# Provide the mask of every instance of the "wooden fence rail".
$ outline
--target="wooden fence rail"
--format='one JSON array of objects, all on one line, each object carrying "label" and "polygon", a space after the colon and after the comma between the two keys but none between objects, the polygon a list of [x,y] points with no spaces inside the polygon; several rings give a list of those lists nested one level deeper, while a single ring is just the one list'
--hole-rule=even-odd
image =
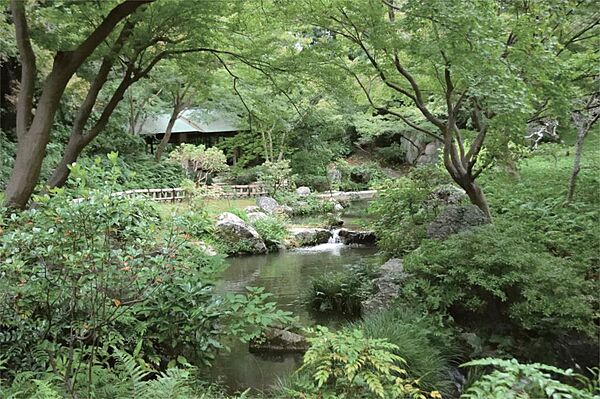
[{"label": "wooden fence rail", "polygon": [[[161,202],[179,202],[184,200],[188,197],[188,193],[185,189],[177,187],[178,188],[144,189],[138,189],[122,191],[113,193],[112,196],[125,197],[145,197],[150,200]],[[260,185],[215,185],[207,187],[206,197],[223,198],[252,198],[267,195],[266,189]]]},{"label": "wooden fence rail", "polygon": [[[246,198],[254,198],[269,195],[264,186],[256,184],[252,185],[232,185],[216,184],[212,186],[208,186],[205,194],[207,198],[223,199]],[[182,188],[163,188],[161,189],[136,189],[117,192],[112,193],[113,196],[122,197],[145,197],[150,200],[161,202],[180,202],[188,198],[188,192]],[[374,198],[378,192],[374,190],[365,190],[367,191],[347,192],[332,192],[316,194],[317,197],[323,199],[334,199],[340,201],[368,200]],[[76,202],[82,202],[81,197],[73,201]]]}]

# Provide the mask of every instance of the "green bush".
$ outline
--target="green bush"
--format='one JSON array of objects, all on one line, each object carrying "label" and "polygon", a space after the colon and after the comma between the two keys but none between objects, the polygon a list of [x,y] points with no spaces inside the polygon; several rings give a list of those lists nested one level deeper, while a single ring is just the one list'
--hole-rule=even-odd
[{"label": "green bush", "polygon": [[516,359],[507,360],[487,358],[472,361],[462,365],[463,367],[494,368],[491,372],[480,378],[471,385],[461,397],[461,399],[500,399],[516,397],[526,399],[560,399],[564,398],[577,399],[599,399],[599,390],[598,381],[591,381],[586,377],[574,373],[570,370],[563,370],[556,367],[540,364],[521,364]]},{"label": "green bush", "polygon": [[295,179],[295,183],[297,187],[306,186],[317,192],[322,192],[327,191],[331,189],[331,183],[328,178],[324,175],[297,175]]},{"label": "green bush", "polygon": [[268,216],[266,217],[255,220],[252,225],[256,230],[265,243],[269,251],[278,250],[283,244],[288,235],[288,230],[287,223],[279,217],[275,216]]},{"label": "green bush", "polygon": [[[190,243],[171,226],[161,227],[157,212],[150,202],[112,196],[118,175],[117,158],[111,155],[112,168],[104,175],[106,190],[100,191],[88,188],[86,171],[73,168],[71,190],[59,189],[35,198],[37,207],[13,215],[3,221],[3,233],[0,237],[0,263],[3,269],[0,284],[0,364],[0,378],[12,387],[22,377],[34,383],[25,389],[46,390],[50,396],[103,397],[102,389],[122,383],[119,371],[113,367],[120,351],[129,353],[152,369],[154,376],[176,364],[187,365],[187,357],[195,364],[209,363],[216,351],[224,346],[220,339],[237,331],[261,331],[271,323],[283,324],[286,315],[274,311],[274,303],[265,303],[266,293],[255,292],[232,301],[220,298],[214,291],[214,284],[224,265],[222,258],[207,256],[199,246]],[[131,397],[126,394],[112,391],[106,397]],[[62,387],[55,394],[52,387]],[[82,198],[75,202],[72,196]]]},{"label": "green bush", "polygon": [[326,273],[319,277],[313,278],[306,294],[306,300],[310,309],[319,312],[325,312],[332,311],[354,316],[360,315],[361,309],[361,302],[369,297],[373,290],[371,281],[377,274],[376,269],[371,265],[365,263],[361,264],[353,265],[342,271]]},{"label": "green bush", "polygon": [[[119,170],[114,189],[118,191],[130,189],[169,188],[179,187],[186,176],[185,171],[177,164],[167,162],[163,162],[159,164],[149,155],[143,154],[124,158],[120,157],[116,162],[116,166]],[[94,188],[102,188],[106,185],[103,176],[103,171],[113,167],[112,162],[105,157],[88,157],[82,156],[77,162],[77,168],[86,174],[87,186]],[[73,178],[70,183],[66,184],[72,186]]]},{"label": "green bush", "polygon": [[383,339],[368,338],[358,329],[347,329],[331,333],[327,328],[319,326],[314,330],[306,330],[314,336],[307,338],[311,345],[304,357],[302,366],[298,371],[303,377],[291,381],[292,385],[281,389],[286,397],[301,398],[312,397],[339,398],[384,398],[417,397],[422,393],[416,381],[406,376],[405,361],[395,353],[397,346]]},{"label": "green bush", "polygon": [[276,162],[267,161],[265,162],[257,168],[259,181],[267,190],[270,195],[275,195],[279,192],[284,191],[290,187],[285,185],[290,184],[293,178],[289,160],[274,161]]},{"label": "green bush", "polygon": [[439,321],[424,313],[409,309],[402,305],[369,316],[359,322],[354,323],[353,327],[362,330],[366,338],[385,339],[398,347],[394,352],[406,361],[405,367],[409,376],[418,381],[421,388],[432,391],[437,390],[448,393],[452,387],[450,379],[449,366],[449,359],[456,354],[456,346],[450,330]]},{"label": "green bush", "polygon": [[227,175],[227,179],[231,184],[238,185],[249,185],[258,181],[258,167],[246,168],[236,167],[232,167],[229,171]]},{"label": "green bush", "polygon": [[337,189],[344,191],[357,191],[369,189],[372,186],[378,182],[383,180],[385,176],[382,171],[380,166],[374,162],[362,163],[357,165],[353,165],[344,160],[336,161],[336,167],[341,173],[341,181],[335,184]]},{"label": "green bush", "polygon": [[181,232],[190,236],[196,239],[206,239],[211,237],[214,232],[214,222],[210,217],[203,201],[198,199],[191,199],[189,208],[182,214],[174,214],[172,220],[175,226],[177,226]]},{"label": "green bush", "polygon": [[389,255],[401,257],[418,247],[420,243],[426,236],[426,226],[435,216],[435,209],[423,206],[432,190],[439,185],[447,183],[449,179],[446,172],[434,166],[423,166],[414,169],[407,175],[394,180],[388,180],[378,187],[378,197],[370,203],[369,212],[374,220],[373,227],[378,238],[378,246]]},{"label": "green bush", "polygon": [[301,216],[330,213],[334,211],[334,202],[321,199],[313,194],[305,196],[300,196],[295,193],[289,192],[280,192],[274,197],[280,204],[289,206],[292,208],[294,216]]},{"label": "green bush", "polygon": [[551,336],[575,330],[594,336],[596,331],[593,325],[595,297],[593,284],[585,279],[573,262],[552,255],[544,251],[544,247],[532,243],[528,238],[529,231],[519,226],[503,229],[499,226],[486,226],[453,236],[444,241],[427,240],[422,242],[420,249],[407,256],[404,262],[405,270],[413,276],[405,288],[406,293],[424,301],[431,309],[451,313],[457,320],[471,324],[484,321],[487,327],[501,331],[507,328],[511,334],[528,332]]}]

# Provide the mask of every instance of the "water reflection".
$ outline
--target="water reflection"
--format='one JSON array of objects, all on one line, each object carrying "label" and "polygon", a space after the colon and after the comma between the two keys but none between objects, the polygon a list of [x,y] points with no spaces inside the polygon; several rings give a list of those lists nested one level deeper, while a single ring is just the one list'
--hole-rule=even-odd
[{"label": "water reflection", "polygon": [[[376,249],[349,247],[334,243],[264,255],[233,258],[228,260],[230,267],[225,271],[223,280],[217,288],[222,292],[244,292],[246,286],[256,286],[265,287],[266,291],[275,294],[273,298],[278,304],[280,309],[291,311],[300,318],[301,323],[308,325],[316,323],[330,325],[339,324],[343,319],[338,315],[326,315],[316,320],[307,310],[303,304],[303,294],[309,287],[310,279],[329,271],[341,270],[345,266],[366,260],[374,260]],[[232,390],[250,387],[265,389],[276,383],[278,378],[290,374],[301,363],[302,355],[266,356],[249,353],[245,344],[230,342],[231,352],[220,354],[210,372],[213,377],[221,379]]]}]

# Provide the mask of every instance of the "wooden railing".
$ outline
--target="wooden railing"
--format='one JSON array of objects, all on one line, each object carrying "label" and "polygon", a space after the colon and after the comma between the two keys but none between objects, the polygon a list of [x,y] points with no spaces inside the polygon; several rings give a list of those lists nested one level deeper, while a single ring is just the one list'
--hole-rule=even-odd
[{"label": "wooden railing", "polygon": [[[218,184],[211,186],[207,186],[205,195],[210,198],[252,198],[267,195],[266,189],[260,185],[224,185]],[[122,191],[113,193],[112,196],[125,197],[145,197],[150,200],[161,202],[179,202],[185,200],[188,196],[188,192],[182,188],[164,188],[160,189],[138,189]]]},{"label": "wooden railing", "polygon": [[[247,198],[254,198],[269,195],[264,186],[256,184],[250,185],[234,185],[216,184],[211,186],[207,186],[204,195],[209,198],[222,199]],[[136,189],[117,192],[112,193],[113,196],[122,197],[144,197],[150,200],[161,202],[180,202],[188,198],[188,192],[182,188],[163,188],[161,189]],[[368,191],[346,192],[332,192],[315,194],[317,197],[323,199],[333,199],[341,201],[346,200],[350,201],[371,199],[375,197],[378,192],[374,190],[366,190]],[[79,202],[83,200],[79,198],[73,202]]]}]

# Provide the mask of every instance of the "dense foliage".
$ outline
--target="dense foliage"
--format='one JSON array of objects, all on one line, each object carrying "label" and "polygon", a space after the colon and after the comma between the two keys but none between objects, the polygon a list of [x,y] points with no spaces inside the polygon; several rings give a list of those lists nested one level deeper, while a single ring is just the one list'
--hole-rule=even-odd
[{"label": "dense foliage", "polygon": [[[80,198],[74,201],[69,190],[58,189],[44,196],[37,197],[38,207],[11,216],[3,220],[0,254],[3,263],[0,344],[4,369],[1,376],[17,383],[20,379],[38,380],[51,391],[52,380],[61,381],[60,391],[73,396],[81,393],[112,397],[120,389],[127,389],[125,384],[111,388],[132,365],[137,372],[157,374],[177,365],[182,366],[208,364],[217,350],[224,348],[220,341],[224,336],[232,335],[246,341],[258,335],[268,326],[290,322],[289,314],[275,310],[275,303],[265,303],[269,296],[260,290],[250,291],[249,295],[239,295],[220,299],[212,288],[223,266],[222,257],[207,255],[202,247],[187,241],[176,226],[163,226],[155,208],[145,201],[124,199],[109,195],[118,178],[117,159],[112,157],[113,167],[105,177],[106,187],[102,190],[88,188],[86,174],[73,169],[73,194]],[[168,371],[156,384],[166,383],[176,371]],[[129,360],[127,352],[136,358]],[[135,382],[144,385],[143,378]]]},{"label": "dense foliage", "polygon": [[306,295],[306,300],[310,309],[319,312],[336,312],[345,314],[349,316],[356,316],[360,315],[361,309],[361,301],[366,300],[373,291],[371,280],[376,276],[376,270],[372,265],[365,263],[347,266],[343,271],[325,273],[321,276],[312,279],[310,287]]},{"label": "dense foliage", "polygon": [[305,392],[311,395],[319,394],[328,395],[339,398],[367,398],[371,397],[390,398],[400,397],[417,398],[422,393],[413,379],[406,378],[406,371],[403,367],[404,360],[393,352],[398,348],[393,344],[384,339],[366,338],[360,329],[337,332],[330,332],[326,327],[320,327],[313,331],[308,329],[308,333],[314,333],[314,337],[309,338],[312,347],[305,353],[303,365],[298,371],[307,373],[309,380],[300,383],[301,392],[291,390],[288,394],[293,397],[302,397]]},{"label": "dense foliage", "polygon": [[[361,303],[375,294],[378,269],[362,263],[310,279],[304,303],[314,313],[339,312],[354,321],[334,332],[321,325],[304,330],[310,345],[297,372],[270,392],[239,395],[309,398],[598,398],[597,363],[598,344],[600,239],[598,126],[600,103],[597,45],[600,33],[597,5],[591,0],[497,1],[429,0],[258,0],[213,2],[180,0],[29,1],[7,0],[0,4],[0,65],[2,80],[0,121],[0,273],[0,396],[10,398],[226,398],[225,390],[205,372],[229,342],[262,342],[266,331],[285,331],[294,320],[262,286],[225,294],[219,282],[229,256],[277,250],[292,245],[290,224],[355,225],[349,207],[317,193],[377,189],[367,217],[357,223],[376,234],[381,258],[396,257],[403,268],[386,294],[387,310],[364,315]],[[276,210],[249,208],[255,199],[231,199],[233,189],[219,183],[259,185],[281,205]],[[187,198],[181,203],[158,204],[124,196],[124,190],[182,187]],[[468,207],[482,214],[477,227],[446,221],[450,235],[436,240],[431,232],[449,210]],[[229,232],[214,220],[224,210],[240,217]],[[200,133],[182,132],[184,124],[194,125]],[[158,120],[168,122],[163,132],[154,131]]]},{"label": "dense foliage", "polygon": [[427,225],[435,216],[439,209],[441,204],[436,203],[435,199],[431,200],[430,195],[435,188],[448,182],[448,178],[438,167],[417,167],[408,174],[397,179],[387,181],[377,187],[380,191],[377,200],[370,205],[370,211],[373,216],[374,222],[373,226],[377,234],[380,247],[392,256],[402,256],[418,247],[421,240],[425,238]]}]

